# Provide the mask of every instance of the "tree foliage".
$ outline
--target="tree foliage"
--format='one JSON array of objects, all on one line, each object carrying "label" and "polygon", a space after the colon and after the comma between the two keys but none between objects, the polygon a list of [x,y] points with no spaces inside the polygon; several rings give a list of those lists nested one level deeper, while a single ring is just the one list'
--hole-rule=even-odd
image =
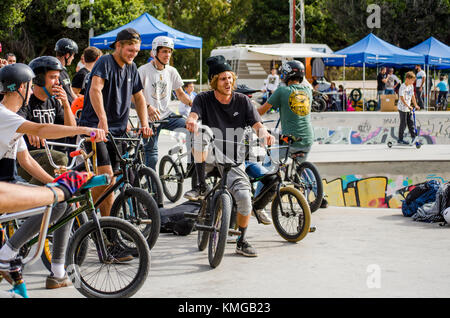
[{"label": "tree foliage", "polygon": [[[62,37],[72,38],[78,43],[81,51],[88,45],[89,28],[93,28],[95,36],[104,33],[129,22],[145,12],[150,14],[162,22],[183,32],[203,38],[203,78],[206,79],[206,68],[205,61],[215,47],[239,43],[256,44],[265,44],[289,42],[289,0],[123,0],[94,0],[94,4],[89,0],[2,0],[0,11],[0,41],[3,45],[4,52],[12,51],[17,55],[19,61],[26,62],[39,55],[53,55],[55,42]],[[334,50],[339,50],[357,41],[372,32],[384,40],[404,48],[409,48],[432,36],[448,44],[450,43],[450,0],[305,0],[305,15],[306,43],[326,43]],[[175,50],[173,62],[183,78],[199,78],[199,50],[195,49]],[[377,4],[381,10],[381,27],[370,29],[367,24],[368,13],[367,8],[369,4]],[[67,10],[70,4],[78,5],[81,11],[79,28],[72,28],[68,22],[70,14]],[[141,51],[136,60],[136,64],[142,64],[149,58],[149,52]],[[92,20],[88,17],[92,9]],[[301,40],[297,36],[296,43]]]}]

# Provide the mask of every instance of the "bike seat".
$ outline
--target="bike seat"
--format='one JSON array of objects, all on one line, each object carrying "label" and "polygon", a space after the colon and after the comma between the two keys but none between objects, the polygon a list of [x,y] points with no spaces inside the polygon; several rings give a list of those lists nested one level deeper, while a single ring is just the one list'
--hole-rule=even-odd
[{"label": "bike seat", "polygon": [[299,158],[303,158],[305,157],[307,153],[302,151],[300,151],[290,154],[290,157],[293,159]]},{"label": "bike seat", "polygon": [[82,193],[88,190],[89,189],[100,186],[108,185],[111,181],[111,179],[108,174],[101,174],[103,175],[98,175],[94,176],[83,185],[79,190],[80,193]]}]

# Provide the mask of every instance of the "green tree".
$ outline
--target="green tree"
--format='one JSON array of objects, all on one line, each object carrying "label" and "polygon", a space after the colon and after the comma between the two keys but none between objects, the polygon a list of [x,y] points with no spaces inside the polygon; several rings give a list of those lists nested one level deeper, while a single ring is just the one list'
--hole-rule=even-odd
[{"label": "green tree", "polygon": [[[205,62],[206,58],[210,55],[211,50],[218,46],[231,45],[235,34],[239,33],[246,21],[248,14],[251,9],[251,3],[247,0],[194,0],[190,1],[174,0],[166,1],[166,8],[165,15],[161,20],[177,30],[196,36],[202,37],[203,46],[202,50],[203,58],[203,77],[204,83],[207,79],[207,68]],[[182,78],[194,78],[199,79],[199,50],[189,49],[181,49],[174,52],[174,65],[179,71]]]}]

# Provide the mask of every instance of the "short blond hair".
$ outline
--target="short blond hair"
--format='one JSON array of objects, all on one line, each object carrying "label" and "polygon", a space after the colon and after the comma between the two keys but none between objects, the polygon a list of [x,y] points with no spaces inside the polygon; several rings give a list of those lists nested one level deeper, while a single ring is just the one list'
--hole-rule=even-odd
[{"label": "short blond hair", "polygon": [[417,77],[415,75],[414,72],[410,71],[406,73],[405,78],[414,79]]},{"label": "short blond hair", "polygon": [[[211,89],[216,90],[217,90],[218,87],[217,84],[220,73],[213,76],[210,82],[210,85]],[[233,80],[232,85],[232,89],[233,91],[236,87],[236,85],[237,77],[235,73],[231,71],[227,71],[225,72],[230,72],[232,75]]]}]

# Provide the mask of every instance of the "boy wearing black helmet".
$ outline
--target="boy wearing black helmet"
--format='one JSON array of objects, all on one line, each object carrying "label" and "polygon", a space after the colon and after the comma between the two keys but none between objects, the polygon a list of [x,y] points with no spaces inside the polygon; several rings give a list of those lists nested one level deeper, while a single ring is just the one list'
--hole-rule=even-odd
[{"label": "boy wearing black helmet", "polygon": [[301,137],[301,140],[292,144],[290,151],[293,153],[301,151],[308,154],[313,143],[313,129],[310,116],[311,109],[312,95],[311,87],[303,82],[305,75],[305,69],[303,63],[295,60],[283,63],[281,70],[281,78],[286,84],[286,86],[279,86],[271,96],[268,101],[257,109],[261,116],[273,107],[280,110],[280,116],[282,129],[282,133],[292,135],[296,137]]},{"label": "boy wearing black helmet", "polygon": [[[60,138],[80,134],[88,134],[95,132],[97,141],[105,141],[105,132],[98,129],[83,127],[75,127],[47,124],[36,123],[29,121],[18,115],[17,111],[27,103],[31,95],[31,82],[35,75],[28,65],[17,63],[0,68],[0,91],[6,94],[0,105],[0,181],[19,184],[21,180],[17,174],[16,167],[16,161],[35,178],[44,184],[52,183],[55,179],[41,168],[28,152],[24,139],[23,134],[35,135],[44,138]],[[62,227],[56,231],[53,240],[52,266],[51,264],[52,275],[48,276],[46,283],[46,288],[57,288],[67,286],[71,283],[64,270],[65,252],[70,232],[70,225]],[[0,261],[7,262],[15,257],[21,247],[39,231],[42,215],[28,218],[0,250]],[[70,197],[74,188],[79,187],[79,183],[75,184],[71,180],[84,178],[83,174],[73,172],[70,178],[64,178],[66,183],[57,185],[57,189],[63,192],[66,200]],[[66,210],[67,204],[59,203],[52,210],[51,223],[60,218]]]},{"label": "boy wearing black helmet", "polygon": [[71,81],[66,69],[67,66],[70,66],[75,56],[78,52],[78,46],[75,41],[68,38],[62,38],[57,41],[55,47],[56,57],[60,62],[62,64],[63,68],[60,75],[60,82],[67,94],[70,105],[71,105],[76,96],[72,89]]},{"label": "boy wearing black helmet", "polygon": [[[18,114],[30,121],[38,123],[47,123],[71,126],[76,126],[76,120],[71,110],[67,95],[65,91],[60,84],[60,72],[64,69],[58,59],[52,56],[42,56],[31,61],[29,65],[36,76],[33,80],[34,88],[28,104],[20,109]],[[27,135],[26,142],[30,153],[49,174],[53,175],[53,168],[50,164],[43,148],[43,140],[37,136]],[[67,165],[67,155],[64,153],[65,149],[58,148],[57,151],[52,151],[52,157],[57,165]],[[25,179],[33,184],[40,184],[38,180],[31,178],[23,169],[19,169],[19,174]],[[65,142],[65,138],[55,141]]]}]

